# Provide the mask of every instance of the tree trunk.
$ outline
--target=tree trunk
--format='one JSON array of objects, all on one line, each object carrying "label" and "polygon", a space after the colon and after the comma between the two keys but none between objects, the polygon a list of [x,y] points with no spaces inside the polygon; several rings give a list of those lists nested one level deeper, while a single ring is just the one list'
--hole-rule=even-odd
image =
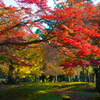
[{"label": "tree trunk", "polygon": [[68,77],[68,81],[71,82],[70,77],[69,75]]},{"label": "tree trunk", "polygon": [[[94,88],[98,91],[99,91],[100,94],[100,70],[98,68],[94,68],[95,73],[96,77],[96,88]],[[100,68],[100,67],[99,66],[99,68]]]},{"label": "tree trunk", "polygon": [[82,65],[83,71],[83,82],[86,82],[85,71],[84,65],[83,67]]},{"label": "tree trunk", "polygon": [[37,82],[37,76],[35,74],[35,82]]},{"label": "tree trunk", "polygon": [[73,82],[75,82],[75,76],[73,76]]},{"label": "tree trunk", "polygon": [[19,73],[19,69],[18,67],[15,79],[15,83],[18,83],[19,85],[20,81]]},{"label": "tree trunk", "polygon": [[55,82],[57,82],[57,75],[55,70]]},{"label": "tree trunk", "polygon": [[78,69],[77,72],[77,81],[80,82],[80,77]]},{"label": "tree trunk", "polygon": [[100,71],[96,71],[96,90],[99,90],[100,92]]},{"label": "tree trunk", "polygon": [[14,80],[13,75],[13,71],[14,67],[11,65],[9,65],[9,70],[7,79],[7,83],[10,84],[14,84],[15,83]]},{"label": "tree trunk", "polygon": [[93,80],[95,84],[96,82],[96,73],[94,73],[94,78],[93,76],[94,80]]},{"label": "tree trunk", "polygon": [[90,82],[90,74],[88,70],[88,82]]},{"label": "tree trunk", "polygon": [[89,67],[88,68],[88,72],[87,70],[88,76],[88,82],[90,82],[90,78]]},{"label": "tree trunk", "polygon": [[49,77],[50,81],[51,83],[53,79],[53,78],[54,77],[50,75]]},{"label": "tree trunk", "polygon": [[57,74],[55,77],[55,82],[57,82]]}]

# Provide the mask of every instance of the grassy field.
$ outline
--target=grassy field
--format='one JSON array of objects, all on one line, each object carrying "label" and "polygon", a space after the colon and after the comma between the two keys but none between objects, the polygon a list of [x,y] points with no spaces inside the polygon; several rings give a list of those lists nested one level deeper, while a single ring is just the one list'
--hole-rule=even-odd
[{"label": "grassy field", "polygon": [[0,85],[0,100],[63,100],[65,98],[70,98],[65,100],[70,100],[96,100],[100,100],[99,96],[100,97],[99,93],[98,93],[94,91],[95,85],[94,83],[80,82],[69,82],[71,83],[66,82],[56,83],[35,83],[29,82],[31,83],[27,82],[29,83],[25,82],[27,83],[22,83],[18,85],[17,84],[15,85]]}]

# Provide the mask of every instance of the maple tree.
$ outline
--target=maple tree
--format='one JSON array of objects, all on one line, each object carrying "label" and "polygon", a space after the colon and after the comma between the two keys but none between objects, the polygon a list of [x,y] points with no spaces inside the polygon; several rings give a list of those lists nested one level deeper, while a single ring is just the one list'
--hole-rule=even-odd
[{"label": "maple tree", "polygon": [[[73,36],[73,37],[74,38],[70,39],[72,37],[71,35],[74,34],[72,35],[76,34],[77,30],[79,32],[83,35],[81,31],[79,30],[83,31],[86,35],[92,35],[88,33],[91,32],[92,31],[88,29],[89,25],[88,27],[86,24],[87,28],[86,27],[84,28],[82,27],[84,24],[81,19],[84,18],[88,18],[88,19],[93,16],[93,14],[97,11],[93,10],[92,12],[91,7],[92,9],[93,5],[88,5],[90,6],[90,10],[88,12],[88,9],[87,8],[88,16],[84,15],[85,11],[80,11],[80,10],[76,8],[76,10],[74,10],[74,7],[69,7],[71,8],[66,7],[62,9],[58,8],[57,8],[53,11],[51,12],[50,8],[46,6],[46,1],[44,0],[42,2],[36,1],[26,1],[26,0],[24,1],[18,0],[18,2],[25,3],[28,5],[29,3],[29,5],[34,3],[40,8],[37,14],[37,12],[34,13],[37,15],[43,20],[49,20],[51,24],[52,30],[53,31],[49,31],[49,32],[45,30],[47,34],[44,39],[40,40],[36,40],[34,41],[21,43],[17,42],[18,43],[11,42],[11,39],[9,43],[8,41],[6,42],[2,42],[1,45],[15,44],[16,45],[23,45],[33,43],[37,42],[36,43],[43,41],[46,41],[50,39],[52,37],[56,35],[56,39],[54,39],[53,43],[57,41],[55,40],[59,41],[58,40],[63,42],[64,43],[58,42],[57,46],[59,43],[59,45],[63,44],[61,45],[71,44],[71,46],[73,46],[78,49],[82,49],[80,50],[82,51],[76,52],[82,55],[89,55],[91,51],[87,50],[87,46],[85,46],[86,44],[80,45],[82,44],[80,43],[84,41],[88,43],[87,44],[89,47],[91,45],[86,41],[88,41],[88,38],[84,38],[78,37],[80,40],[81,38],[80,42],[78,42],[77,37]],[[32,21],[32,20],[33,16],[31,15],[34,15],[35,17],[35,15],[31,13],[32,8],[31,10],[30,10],[27,8],[20,7],[22,8],[20,9],[24,9],[26,12],[27,10],[28,9],[28,12],[25,13],[29,13],[28,20],[27,20],[27,16],[26,18],[24,17],[23,19],[26,19],[27,22],[20,22],[16,25],[11,27],[8,26],[6,29],[8,33],[9,31],[7,30],[10,30],[11,32],[12,27],[15,27],[19,26],[24,27],[23,25],[27,24],[31,23],[31,25],[27,27],[29,27],[36,26],[40,28],[43,30],[42,26],[40,27],[39,27],[40,23],[37,24],[35,25],[35,21]],[[11,10],[12,7],[6,7],[6,8]],[[6,30],[2,29],[1,33],[6,32],[4,31]],[[41,15],[43,16],[39,16],[39,13],[43,13]],[[70,23],[69,27],[67,27],[67,23],[68,24]],[[86,6],[84,6],[84,10],[86,10]],[[48,35],[49,39],[46,40],[46,39]],[[66,23],[66,25],[62,24],[60,23]],[[56,28],[56,31],[55,31],[52,29]],[[22,32],[20,30],[20,34],[19,32],[20,36]],[[97,35],[99,35],[96,32],[94,33]],[[77,40],[75,41],[71,40],[73,39]],[[78,25],[76,27],[75,23],[76,24]],[[52,15],[50,14],[54,14],[54,16]],[[11,36],[10,34],[9,32],[9,36]],[[17,36],[17,34],[15,35],[13,36]],[[67,37],[69,37],[70,36],[70,38],[66,38]],[[64,16],[66,19],[65,21]],[[86,31],[86,32],[84,32],[85,29]],[[53,21],[50,21],[51,19]],[[79,22],[81,23],[76,23],[78,22]],[[87,32],[88,31],[90,32],[87,33]],[[39,5],[41,4],[42,6]],[[81,5],[83,4],[78,4]],[[70,16],[67,15],[69,14]],[[32,22],[28,22],[29,21],[30,21]],[[56,22],[51,22],[54,21]],[[96,27],[95,25],[94,28]],[[77,35],[79,34],[78,32]],[[85,5],[84,3],[83,5]],[[45,9],[45,13],[44,11]],[[55,13],[56,11],[56,15]],[[62,14],[63,12],[63,16]],[[96,14],[98,14],[97,12]],[[47,15],[48,13],[48,17]],[[90,15],[91,13],[91,17]],[[59,16],[60,14],[60,18]],[[74,17],[75,15],[75,19]],[[9,29],[7,29],[8,27]],[[14,29],[16,28],[12,28]],[[12,30],[14,31],[16,30]],[[25,31],[24,33],[26,33]],[[43,10],[40,10],[41,9]],[[47,11],[49,12],[46,12]],[[64,14],[65,12],[65,15]],[[37,20],[36,22],[37,23]],[[82,26],[79,26],[80,25]],[[62,33],[64,34],[61,34]]]},{"label": "maple tree", "polygon": [[[5,47],[6,46],[12,49],[13,48],[17,49],[18,47],[22,49],[28,46],[28,44],[31,44],[43,42],[47,42],[53,46],[55,46],[58,50],[62,52],[68,56],[76,59],[71,60],[67,65],[70,66],[85,65],[84,61],[88,60],[91,64],[99,64],[99,62],[95,60],[96,57],[96,59],[100,58],[100,50],[99,46],[93,41],[100,41],[100,35],[98,32],[98,23],[96,22],[90,23],[92,22],[90,22],[92,18],[99,15],[99,13],[100,13],[92,3],[84,2],[77,2],[73,5],[67,6],[62,2],[60,3],[61,7],[57,7],[52,10],[47,4],[47,0],[14,0],[19,3],[19,8],[13,7],[12,6],[6,7],[6,5],[2,2],[0,5],[1,7],[0,12],[2,16],[0,22],[1,23],[0,28],[1,26],[0,33],[0,39],[1,37],[0,48],[1,46],[0,53],[2,54],[9,55],[13,58],[17,59],[17,61],[22,61],[8,52]],[[37,27],[41,30],[44,35],[42,39],[35,34],[31,29],[33,27]],[[49,29],[44,27],[43,23],[44,23],[49,26]],[[32,6],[39,7],[36,11]],[[31,37],[33,40],[29,41]],[[77,57],[79,59],[76,61]],[[25,37],[27,38],[29,39],[25,39]]]}]

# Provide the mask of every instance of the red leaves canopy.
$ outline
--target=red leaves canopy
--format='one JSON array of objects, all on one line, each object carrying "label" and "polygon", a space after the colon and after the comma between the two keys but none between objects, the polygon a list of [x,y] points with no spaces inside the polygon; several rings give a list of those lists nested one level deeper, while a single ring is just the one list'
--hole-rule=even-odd
[{"label": "red leaves canopy", "polygon": [[[100,35],[98,32],[98,24],[95,22],[90,22],[91,20],[94,16],[98,16],[100,13],[92,3],[84,3],[78,2],[75,4],[71,6],[65,6],[62,2],[63,7],[61,8],[56,8],[53,10],[50,9],[47,4],[47,0],[14,0],[22,4],[24,4],[25,8],[21,5],[20,4],[20,9],[10,6],[11,7],[7,7],[3,4],[5,3],[1,3],[1,8],[0,8],[2,16],[1,15],[2,22],[1,20],[0,33],[1,43],[7,42],[8,40],[11,42],[19,42],[26,42],[27,39],[26,40],[23,38],[24,36],[27,38],[29,37],[37,37],[35,33],[30,30],[31,27],[37,27],[42,30],[42,31],[45,35],[45,37],[40,40],[39,41],[40,37],[38,37],[38,40],[35,38],[36,40],[37,41],[28,42],[27,44],[37,43],[42,41],[44,42],[50,40],[51,43],[58,48],[60,47],[61,50],[59,51],[62,51],[69,56],[73,57],[77,57],[85,59],[85,57],[89,57],[92,53],[95,56],[100,57],[100,49],[98,45],[96,44],[94,44],[94,40],[100,41]],[[50,27],[51,25],[51,30],[47,30],[43,27],[42,22],[38,22],[41,20],[46,24],[49,22]],[[68,66],[75,66],[80,63],[82,65],[84,65],[82,61],[78,60],[80,61],[76,63],[74,62],[69,63]],[[31,5],[33,4],[37,7],[39,8],[35,11],[35,7],[34,10]],[[33,19],[37,19],[37,20],[37,21],[33,21]],[[51,40],[52,36],[54,38]],[[39,20],[38,20],[39,18],[41,19]],[[14,40],[11,39],[14,38]]]}]

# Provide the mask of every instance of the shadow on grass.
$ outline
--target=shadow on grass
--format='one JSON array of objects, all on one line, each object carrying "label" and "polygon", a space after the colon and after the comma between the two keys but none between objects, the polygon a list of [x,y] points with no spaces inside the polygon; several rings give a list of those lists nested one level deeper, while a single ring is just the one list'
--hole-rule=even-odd
[{"label": "shadow on grass", "polygon": [[[12,85],[8,87],[12,89],[8,89],[0,91],[0,100],[60,100],[67,99],[65,100],[72,98],[72,97],[74,98],[74,96],[84,97],[85,96],[91,96],[93,93],[88,93],[90,94],[84,93],[87,91],[91,91],[89,90],[95,88],[95,84],[94,83],[82,82],[70,82],[72,83],[64,82],[52,83],[46,82],[48,83],[21,83],[17,88],[16,86],[18,85]],[[96,92],[95,94],[94,92],[94,98],[95,97],[99,97]],[[80,98],[76,100],[81,100]],[[70,99],[73,100],[74,100],[74,99]]]},{"label": "shadow on grass", "polygon": [[[61,100],[62,98],[61,97],[57,97],[55,96],[55,92],[51,90],[53,89],[49,87],[46,88],[44,84],[39,84],[41,83],[37,84],[29,84],[22,86],[16,87],[9,89],[4,90],[0,91],[0,100]],[[13,87],[13,85],[11,86]]]},{"label": "shadow on grass", "polygon": [[[82,82],[75,82],[77,83],[73,82],[75,83],[69,83],[65,85],[59,86],[59,92],[57,93],[61,93],[64,98],[64,95],[67,99],[67,96],[71,98],[71,100],[82,100],[80,99],[85,100],[96,100],[94,99],[99,100],[100,100],[100,97],[99,93],[96,91],[95,90],[95,84],[94,83]],[[97,99],[98,97],[99,99]]]}]

